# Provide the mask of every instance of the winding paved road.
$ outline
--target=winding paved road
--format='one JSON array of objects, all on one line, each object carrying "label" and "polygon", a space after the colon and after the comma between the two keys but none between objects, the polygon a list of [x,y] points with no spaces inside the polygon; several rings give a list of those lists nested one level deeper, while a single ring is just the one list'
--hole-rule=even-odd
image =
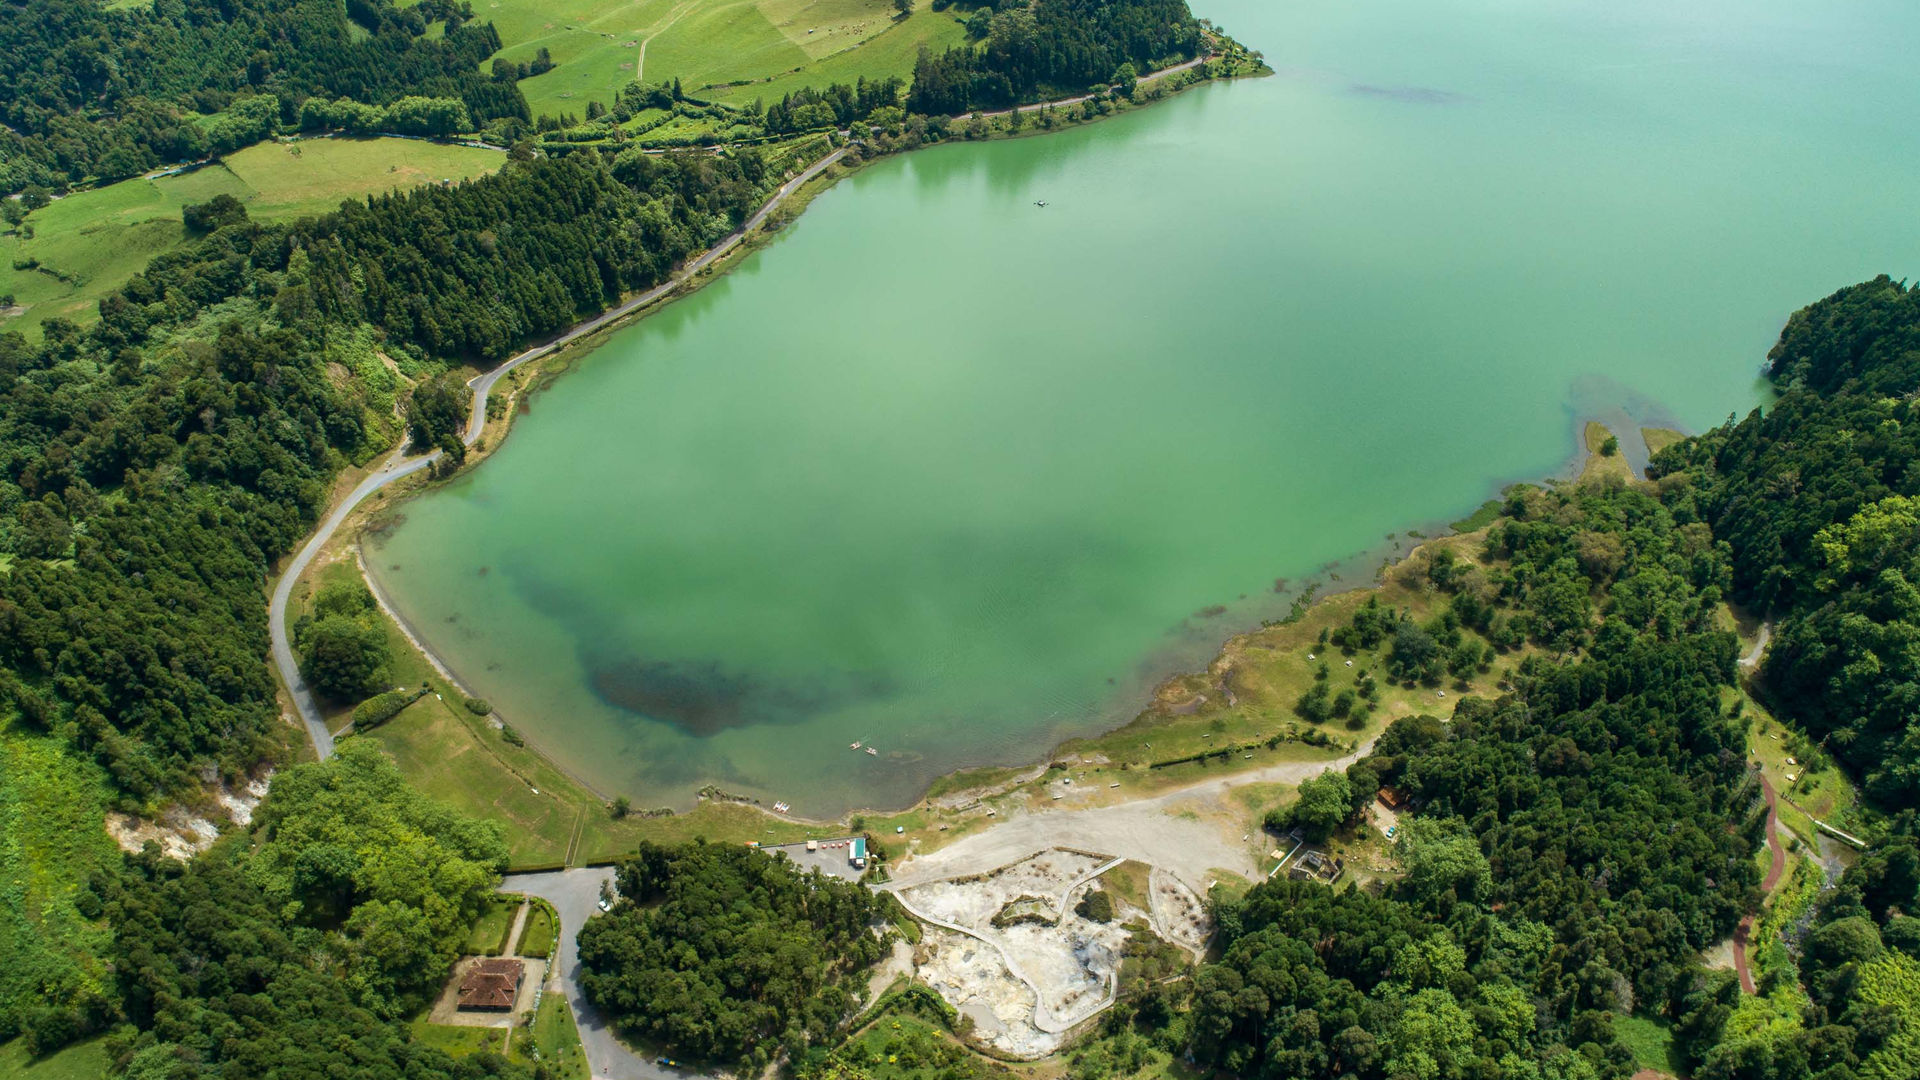
[{"label": "winding paved road", "polygon": [[[282,572],[274,586],[269,605],[270,647],[273,662],[299,713],[318,758],[324,760],[333,754],[334,741],[313,694],[299,674],[286,621],[292,588],[344,520],[365,499],[390,484],[430,465],[439,453],[407,457],[404,441],[378,470],[368,476],[337,504]],[[525,351],[468,382],[474,397],[463,442],[470,446],[477,442],[485,426],[487,401],[493,385],[508,372],[532,360],[539,359],[670,294],[742,243],[786,198],[845,156],[846,149],[838,149],[782,185],[742,227],[687,265],[670,280],[576,326],[551,341]]]},{"label": "winding paved road", "polygon": [[430,464],[432,456],[404,457],[404,444],[390,456],[382,467],[368,476],[341,501],[289,563],[276,583],[270,602],[270,633],[272,658],[298,709],[318,758],[324,760],[333,754],[334,742],[312,693],[299,674],[286,626],[286,610],[293,586],[344,519],[359,503],[381,488]]},{"label": "winding paved road", "polygon": [[577,979],[578,962],[577,931],[596,913],[602,882],[612,882],[614,872],[609,866],[507,876],[498,888],[500,892],[541,897],[553,905],[561,923],[556,932],[556,959],[549,978],[560,986],[573,1010],[590,1071],[595,1080],[688,1080],[689,1071],[663,1067],[638,1055],[618,1041],[608,1021],[587,1001]]}]

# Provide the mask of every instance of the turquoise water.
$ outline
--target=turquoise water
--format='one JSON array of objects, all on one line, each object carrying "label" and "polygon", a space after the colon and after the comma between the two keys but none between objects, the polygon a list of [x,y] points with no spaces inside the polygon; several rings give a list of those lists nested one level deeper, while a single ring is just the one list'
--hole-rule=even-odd
[{"label": "turquoise water", "polygon": [[1920,157],[1920,12],[1901,4],[1690,3],[1449,0],[1273,3],[1201,0],[1205,14],[1269,57],[1275,77],[1209,87],[1112,121],[1040,139],[941,148],[878,163],[820,197],[788,233],[725,279],[622,332],[541,396],[491,462],[416,502],[367,560],[410,621],[455,670],[533,740],[597,785],[646,805],[686,802],[701,783],[788,801],[806,815],[909,803],[932,777],[964,765],[1032,760],[1054,741],[1123,721],[1161,675],[1203,662],[1226,634],[1285,608],[1275,578],[1297,582],[1411,527],[1460,516],[1507,482],[1558,472],[1570,458],[1580,418],[1701,428],[1758,402],[1758,365],[1788,311],[1847,282],[1920,268],[1920,223],[1910,197]]}]

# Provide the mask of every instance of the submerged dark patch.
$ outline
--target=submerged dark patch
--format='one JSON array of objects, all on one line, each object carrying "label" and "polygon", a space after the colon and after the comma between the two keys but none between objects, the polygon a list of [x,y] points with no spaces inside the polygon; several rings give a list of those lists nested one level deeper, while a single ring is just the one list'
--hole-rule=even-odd
[{"label": "submerged dark patch", "polygon": [[1464,100],[1464,96],[1454,92],[1434,88],[1414,86],[1383,86],[1367,84],[1351,84],[1348,91],[1356,95],[1383,98],[1412,104],[1452,104]]},{"label": "submerged dark patch", "polygon": [[884,679],[869,675],[846,679],[837,684],[798,685],[727,669],[712,661],[662,661],[633,658],[589,664],[590,680],[597,695],[615,707],[674,726],[696,737],[709,737],[739,726],[798,722],[827,709],[843,706],[851,699],[883,696],[887,691]]}]

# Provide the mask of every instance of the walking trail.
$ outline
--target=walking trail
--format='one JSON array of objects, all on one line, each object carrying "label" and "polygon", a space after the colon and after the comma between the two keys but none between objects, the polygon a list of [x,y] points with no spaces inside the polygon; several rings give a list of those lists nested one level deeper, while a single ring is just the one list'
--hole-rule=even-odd
[{"label": "walking trail", "polygon": [[[1762,884],[1763,895],[1771,893],[1781,877],[1785,863],[1785,852],[1778,834],[1779,828],[1776,793],[1768,780],[1763,775],[1760,779],[1767,807],[1766,837],[1770,858],[1770,866]],[[1747,952],[1752,928],[1756,918],[1755,914],[1749,913],[1742,918],[1734,934],[1732,951],[1735,970],[1744,994],[1757,993],[1756,985],[1750,972]]]}]

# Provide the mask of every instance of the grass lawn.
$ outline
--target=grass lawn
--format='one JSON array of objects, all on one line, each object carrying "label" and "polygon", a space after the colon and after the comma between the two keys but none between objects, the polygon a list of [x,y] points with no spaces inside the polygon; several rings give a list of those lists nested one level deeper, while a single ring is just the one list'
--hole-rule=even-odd
[{"label": "grass lawn", "polygon": [[410,1026],[413,1041],[436,1048],[453,1057],[464,1057],[483,1050],[500,1051],[510,1029],[431,1024],[423,1020],[416,1020]]},{"label": "grass lawn", "polygon": [[[689,93],[743,103],[758,95],[772,99],[800,86],[910,73],[920,43],[939,50],[964,40],[964,28],[950,15],[923,9],[898,22],[890,0],[487,0],[475,6],[478,17],[492,21],[503,40],[502,58],[529,63],[545,47],[557,66],[549,72],[519,83],[535,114],[583,113],[587,100],[610,103],[621,87],[637,79],[652,84],[679,78]],[[761,83],[759,90],[708,93],[710,87],[733,82]]]},{"label": "grass lawn", "polygon": [[589,1072],[573,1015],[564,995],[556,992],[543,995],[532,1026],[533,1046],[538,1052],[538,1060],[568,1080],[588,1080]]},{"label": "grass lawn", "polygon": [[23,1040],[16,1040],[0,1046],[0,1080],[95,1080],[106,1075],[108,1063],[103,1041],[95,1039],[77,1044],[37,1059],[28,1057]]},{"label": "grass lawn", "polygon": [[1614,1029],[1620,1041],[1632,1051],[1640,1068],[1656,1070],[1669,1075],[1678,1075],[1678,1063],[1672,1051],[1672,1035],[1670,1022],[1637,1016],[1615,1017]]},{"label": "grass lawn", "polygon": [[499,955],[504,951],[512,924],[521,903],[516,899],[500,898],[490,902],[470,931],[465,951],[474,955]]},{"label": "grass lawn", "polygon": [[535,957],[550,957],[555,941],[555,916],[551,907],[545,900],[533,900],[526,924],[516,950],[517,955]]},{"label": "grass lawn", "polygon": [[[320,139],[288,144],[266,142],[235,153],[224,161],[183,174],[152,179],[137,178],[69,195],[28,216],[31,240],[14,231],[0,235],[0,295],[11,293],[24,311],[0,320],[0,329],[21,331],[35,337],[46,318],[63,317],[85,324],[96,318],[98,301],[145,267],[150,260],[190,239],[181,219],[181,208],[225,193],[243,201],[254,219],[271,222],[331,211],[340,201],[447,178],[464,179],[495,171],[506,158],[500,152],[400,139]],[[17,269],[14,263],[37,260],[38,267]]]}]

